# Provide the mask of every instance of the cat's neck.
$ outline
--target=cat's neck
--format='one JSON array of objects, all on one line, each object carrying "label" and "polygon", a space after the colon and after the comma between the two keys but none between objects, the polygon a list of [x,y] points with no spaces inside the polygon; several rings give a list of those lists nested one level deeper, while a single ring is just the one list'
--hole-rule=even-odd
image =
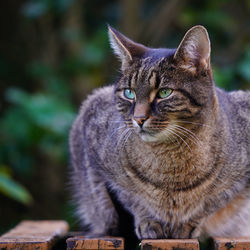
[{"label": "cat's neck", "polygon": [[[211,156],[210,144],[205,141],[208,140],[204,137],[200,138],[200,145],[186,140],[187,146],[183,141],[178,144],[174,145],[162,142],[145,142],[140,139],[142,138],[136,137],[130,139],[126,146],[127,155],[126,159],[129,161],[128,166],[132,165],[136,166],[136,173],[129,169],[132,175],[139,176],[143,179],[151,180],[151,182],[160,187],[165,183],[168,182],[169,184],[168,188],[174,188],[174,183],[179,183],[180,188],[184,188],[192,185],[192,183],[198,183],[200,179],[204,178],[211,173],[212,165],[209,164]],[[208,129],[204,128],[203,131]]]}]

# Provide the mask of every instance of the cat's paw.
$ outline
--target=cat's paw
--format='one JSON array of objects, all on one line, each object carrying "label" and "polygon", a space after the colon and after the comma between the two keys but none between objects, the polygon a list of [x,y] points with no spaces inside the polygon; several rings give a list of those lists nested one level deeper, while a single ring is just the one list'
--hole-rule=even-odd
[{"label": "cat's paw", "polygon": [[188,224],[182,224],[178,226],[174,226],[170,232],[171,238],[178,239],[184,239],[193,238],[197,238],[197,235],[199,235],[199,232],[196,228],[191,225],[187,223]]},{"label": "cat's paw", "polygon": [[165,238],[162,226],[159,222],[152,220],[143,220],[136,228],[136,233],[139,239],[158,239]]}]

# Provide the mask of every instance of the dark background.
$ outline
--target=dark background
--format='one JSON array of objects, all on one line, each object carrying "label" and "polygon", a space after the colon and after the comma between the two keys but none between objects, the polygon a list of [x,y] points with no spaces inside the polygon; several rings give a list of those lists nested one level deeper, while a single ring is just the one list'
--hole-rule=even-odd
[{"label": "dark background", "polygon": [[131,38],[152,47],[177,47],[186,31],[194,25],[201,24],[208,29],[212,45],[212,63],[216,84],[225,89],[248,89],[250,85],[250,0],[202,0],[102,0],[9,0],[1,1],[0,12],[0,158],[0,234],[24,219],[65,219],[70,223],[72,230],[77,230],[77,219],[72,216],[72,210],[67,189],[68,151],[68,132],[81,102],[92,89],[113,82],[118,74],[119,62],[115,59],[109,46],[107,31],[107,22]]}]

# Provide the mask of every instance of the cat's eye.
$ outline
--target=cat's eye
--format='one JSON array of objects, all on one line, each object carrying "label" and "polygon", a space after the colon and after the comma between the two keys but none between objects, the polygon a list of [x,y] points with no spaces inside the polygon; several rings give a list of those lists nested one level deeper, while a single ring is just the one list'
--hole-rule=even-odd
[{"label": "cat's eye", "polygon": [[132,100],[135,99],[135,92],[133,90],[129,89],[124,89],[124,96],[128,99]]},{"label": "cat's eye", "polygon": [[168,97],[172,92],[172,90],[167,88],[162,88],[164,89],[160,89],[157,94],[157,97],[162,99]]}]

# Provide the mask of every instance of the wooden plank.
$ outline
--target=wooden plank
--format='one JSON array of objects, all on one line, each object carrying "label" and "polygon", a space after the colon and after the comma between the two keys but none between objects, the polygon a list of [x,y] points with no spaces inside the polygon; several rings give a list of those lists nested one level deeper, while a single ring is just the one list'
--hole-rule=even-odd
[{"label": "wooden plank", "polygon": [[123,250],[124,248],[124,239],[119,237],[111,237],[91,238],[87,238],[83,236],[79,236],[75,237],[69,238],[67,240],[67,249],[70,250],[118,250]]},{"label": "wooden plank", "polygon": [[250,237],[231,238],[226,238],[217,237],[213,238],[214,244],[214,246],[215,250],[231,250],[229,249],[236,250],[250,250]]},{"label": "wooden plank", "polygon": [[141,249],[144,250],[171,250],[175,249],[184,250],[199,250],[199,243],[197,239],[157,239],[155,240],[142,240],[141,245]]},{"label": "wooden plank", "polygon": [[54,243],[57,238],[63,236],[68,231],[69,225],[64,221],[29,221],[27,220],[20,223],[14,228],[0,237],[0,249],[4,249],[8,250],[13,249],[22,249],[29,250],[33,249],[40,250],[51,249]]}]

